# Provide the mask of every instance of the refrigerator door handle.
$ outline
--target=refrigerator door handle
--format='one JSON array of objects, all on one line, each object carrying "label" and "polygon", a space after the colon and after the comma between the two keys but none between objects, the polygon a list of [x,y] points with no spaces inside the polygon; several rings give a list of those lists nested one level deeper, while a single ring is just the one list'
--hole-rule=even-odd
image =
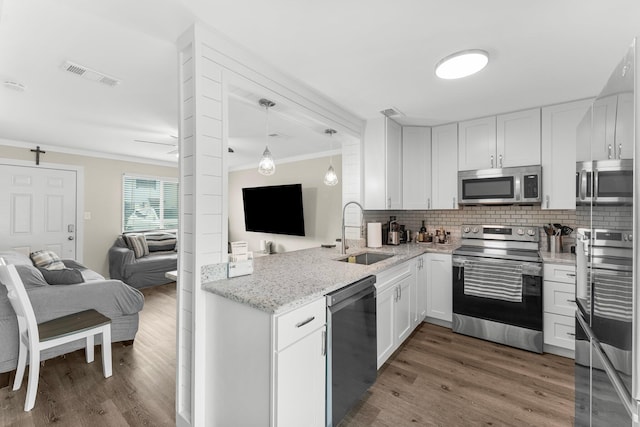
[{"label": "refrigerator door handle", "polygon": [[607,375],[611,381],[619,397],[632,419],[634,424],[639,422],[639,417],[637,412],[637,408],[634,404],[629,393],[625,387],[617,372],[601,348],[599,341],[595,337],[591,340],[594,345],[592,347],[603,366]]}]

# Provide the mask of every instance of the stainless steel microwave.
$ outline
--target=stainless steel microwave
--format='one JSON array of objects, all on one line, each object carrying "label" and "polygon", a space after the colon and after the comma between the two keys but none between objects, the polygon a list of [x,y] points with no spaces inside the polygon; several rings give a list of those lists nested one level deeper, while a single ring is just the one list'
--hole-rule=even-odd
[{"label": "stainless steel microwave", "polygon": [[485,204],[541,204],[542,166],[529,166],[479,170],[458,172],[458,195],[460,204],[476,205]]},{"label": "stainless steel microwave", "polygon": [[576,165],[576,205],[632,205],[633,201],[633,161],[630,159],[619,159],[615,160],[602,160],[578,162]]}]

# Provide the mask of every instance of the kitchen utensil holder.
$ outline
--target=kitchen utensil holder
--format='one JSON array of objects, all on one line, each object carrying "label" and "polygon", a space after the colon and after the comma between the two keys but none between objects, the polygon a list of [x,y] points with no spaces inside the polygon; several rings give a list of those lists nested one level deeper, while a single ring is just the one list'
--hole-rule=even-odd
[{"label": "kitchen utensil holder", "polygon": [[560,253],[564,252],[562,236],[547,236],[547,247],[549,252],[554,253]]}]

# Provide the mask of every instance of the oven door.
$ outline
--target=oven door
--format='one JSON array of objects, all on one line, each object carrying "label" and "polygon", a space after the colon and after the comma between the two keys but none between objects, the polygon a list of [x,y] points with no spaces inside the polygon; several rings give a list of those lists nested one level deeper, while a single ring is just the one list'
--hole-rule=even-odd
[{"label": "oven door", "polygon": [[594,162],[593,178],[595,187],[593,202],[597,205],[632,205],[633,199],[633,171],[632,160],[603,160]]},{"label": "oven door", "polygon": [[[499,259],[488,259],[480,257],[455,256],[453,263],[453,309],[454,313],[520,327],[542,332],[542,264]],[[478,296],[465,292],[465,265],[471,262],[492,264],[503,266],[522,266],[522,295],[521,302],[516,302],[485,296]],[[498,280],[489,279],[492,285],[498,284]]]}]

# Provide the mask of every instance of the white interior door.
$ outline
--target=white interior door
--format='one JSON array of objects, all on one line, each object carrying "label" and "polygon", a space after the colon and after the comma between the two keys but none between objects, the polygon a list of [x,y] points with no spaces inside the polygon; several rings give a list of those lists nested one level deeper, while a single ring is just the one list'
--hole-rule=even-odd
[{"label": "white interior door", "polygon": [[54,251],[62,258],[76,259],[77,243],[76,237],[77,227],[77,171],[63,170],[39,167],[0,165],[0,248],[14,250],[27,254],[34,251],[45,249]]}]

